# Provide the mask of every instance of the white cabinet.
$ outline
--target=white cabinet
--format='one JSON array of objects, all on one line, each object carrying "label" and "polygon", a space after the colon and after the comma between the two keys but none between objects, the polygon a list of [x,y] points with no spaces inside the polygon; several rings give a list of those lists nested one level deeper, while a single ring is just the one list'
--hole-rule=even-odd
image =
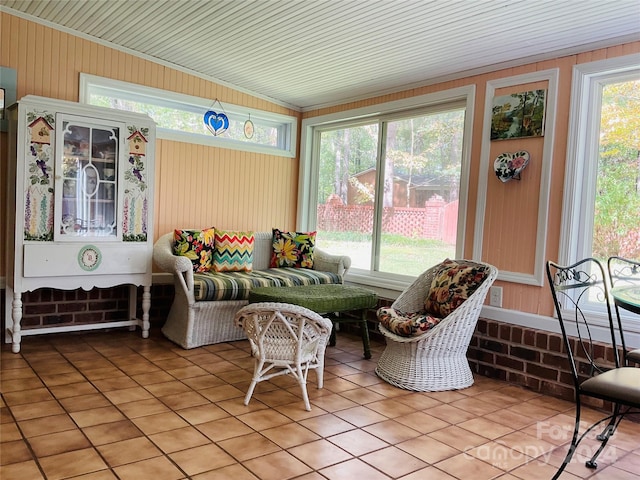
[{"label": "white cabinet", "polygon": [[[54,332],[140,325],[143,337],[148,338],[153,237],[153,197],[155,137],[155,123],[146,115],[27,95],[9,110],[10,140],[8,175],[8,201],[6,251],[6,342],[12,342],[12,350],[18,353],[22,336]],[[128,318],[116,321],[21,329],[22,309],[22,293],[45,287],[63,289],[109,287],[129,284],[131,292]],[[143,286],[142,318],[136,318],[137,286]]]}]

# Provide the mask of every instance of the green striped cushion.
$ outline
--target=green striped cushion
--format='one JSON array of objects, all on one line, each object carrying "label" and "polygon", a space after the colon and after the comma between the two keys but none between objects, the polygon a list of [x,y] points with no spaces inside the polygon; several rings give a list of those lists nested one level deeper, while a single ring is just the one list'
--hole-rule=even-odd
[{"label": "green striped cushion", "polygon": [[308,269],[287,267],[248,272],[211,272],[194,274],[194,295],[196,301],[244,300],[248,299],[250,290],[255,287],[278,286],[288,286],[322,284],[337,284],[342,283],[342,277],[336,274]]}]

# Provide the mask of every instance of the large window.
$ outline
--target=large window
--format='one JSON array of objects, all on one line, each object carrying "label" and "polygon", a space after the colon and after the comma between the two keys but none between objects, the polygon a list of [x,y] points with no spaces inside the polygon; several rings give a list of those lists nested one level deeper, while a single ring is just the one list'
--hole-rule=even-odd
[{"label": "large window", "polygon": [[[594,257],[604,262],[611,256],[618,255],[636,260],[640,258],[640,69],[636,59],[624,57],[601,61],[576,66],[574,70],[571,122],[565,186],[565,200],[560,261],[569,264],[587,257]],[[594,301],[594,311],[599,309]]]},{"label": "large window", "polygon": [[[148,114],[156,123],[158,138],[194,143],[208,144],[220,147],[293,157],[295,153],[296,118],[248,108],[219,101],[195,97],[85,74],[81,74],[81,100],[88,104]],[[213,135],[204,122],[204,114],[209,110],[225,114],[229,121],[228,130],[218,135]]]},{"label": "large window", "polygon": [[407,281],[447,257],[453,258],[462,254],[461,230],[461,190],[466,190],[466,169],[465,127],[468,123],[468,105],[464,98],[457,97],[429,105],[424,105],[357,118],[336,119],[309,127],[311,139],[308,160],[310,184],[301,195],[311,197],[306,207],[306,226],[317,230],[317,246],[332,253],[348,254],[352,261],[351,274],[358,276],[361,283],[375,283],[375,279]]}]

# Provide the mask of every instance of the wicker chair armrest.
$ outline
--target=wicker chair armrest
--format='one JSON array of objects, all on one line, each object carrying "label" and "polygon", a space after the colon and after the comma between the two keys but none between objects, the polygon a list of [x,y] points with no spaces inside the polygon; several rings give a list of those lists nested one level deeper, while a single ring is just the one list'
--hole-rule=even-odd
[{"label": "wicker chair armrest", "polygon": [[313,269],[319,271],[325,271],[341,275],[344,277],[351,265],[351,260],[349,256],[343,255],[334,255],[316,248],[314,252],[314,256]]},{"label": "wicker chair armrest", "polygon": [[190,259],[184,256],[175,255],[173,252],[173,233],[167,233],[159,238],[155,243],[153,249],[153,259],[156,265],[163,271],[173,274],[175,282],[180,284],[190,302],[194,302],[194,286],[193,265]]}]

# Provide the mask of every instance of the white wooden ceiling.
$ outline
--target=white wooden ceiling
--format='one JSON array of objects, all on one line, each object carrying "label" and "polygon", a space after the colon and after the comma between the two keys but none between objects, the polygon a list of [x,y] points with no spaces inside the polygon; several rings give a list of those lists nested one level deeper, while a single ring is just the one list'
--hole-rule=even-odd
[{"label": "white wooden ceiling", "polygon": [[104,43],[192,72],[213,80],[304,111],[315,108],[489,70],[640,39],[640,0],[194,0],[0,0],[3,10],[65,30],[78,32]]}]

